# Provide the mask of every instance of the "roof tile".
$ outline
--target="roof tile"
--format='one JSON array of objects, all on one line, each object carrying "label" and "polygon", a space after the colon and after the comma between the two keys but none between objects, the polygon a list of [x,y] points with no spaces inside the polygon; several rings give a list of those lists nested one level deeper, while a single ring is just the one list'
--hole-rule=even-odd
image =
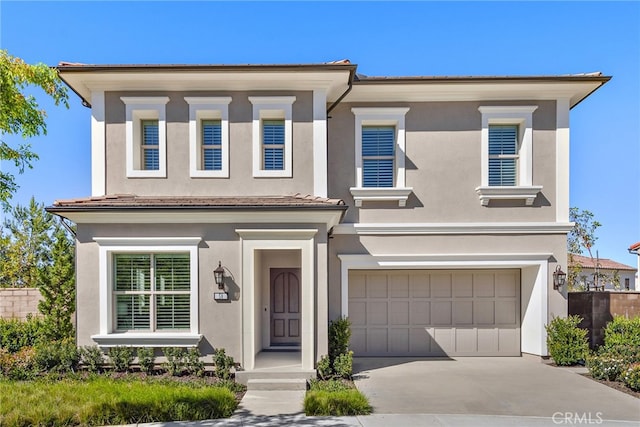
[{"label": "roof tile", "polygon": [[598,259],[594,258],[593,260],[589,257],[573,254],[573,265],[579,265],[584,268],[595,268],[596,262],[601,269],[612,270],[622,270],[635,271],[638,270],[634,267],[623,264],[609,259],[603,258]]}]

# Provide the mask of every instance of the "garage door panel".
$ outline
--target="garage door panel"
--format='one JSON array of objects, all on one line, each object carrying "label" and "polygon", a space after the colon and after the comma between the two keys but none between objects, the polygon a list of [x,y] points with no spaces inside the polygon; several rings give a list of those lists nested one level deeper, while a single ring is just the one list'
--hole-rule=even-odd
[{"label": "garage door panel", "polygon": [[470,300],[466,301],[454,300],[453,305],[453,325],[473,325],[473,301]]},{"label": "garage door panel", "polygon": [[520,354],[520,270],[408,270],[404,271],[388,270],[354,271],[349,273],[349,315],[352,325],[351,349],[359,356],[514,356]]}]

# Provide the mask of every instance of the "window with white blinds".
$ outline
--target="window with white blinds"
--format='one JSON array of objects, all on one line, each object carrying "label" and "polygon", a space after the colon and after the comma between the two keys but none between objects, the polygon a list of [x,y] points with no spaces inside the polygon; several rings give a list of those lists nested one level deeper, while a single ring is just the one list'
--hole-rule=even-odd
[{"label": "window with white blinds", "polygon": [[488,129],[489,168],[488,169],[488,182],[489,186],[513,186],[517,185],[517,178],[518,144],[518,132],[519,130],[517,125],[490,125]]},{"label": "window with white blinds", "polygon": [[143,120],[141,124],[142,134],[141,144],[143,164],[143,170],[159,170],[160,161],[159,158],[159,127],[158,120]]},{"label": "window with white blinds", "polygon": [[262,125],[263,164],[263,170],[284,170],[285,133],[285,124],[284,120],[263,120]]},{"label": "window with white blinds", "polygon": [[191,277],[189,253],[137,254],[113,254],[113,293],[115,310],[114,321],[114,330],[119,331],[141,330],[145,331],[190,330],[190,289]]},{"label": "window with white blinds", "polygon": [[220,120],[203,120],[201,128],[202,130],[202,151],[201,155],[202,161],[202,170],[214,171],[218,171],[222,169],[222,128]]},{"label": "window with white blinds", "polygon": [[394,187],[394,172],[395,168],[394,164],[395,154],[395,127],[391,126],[362,126],[362,181],[363,187]]}]

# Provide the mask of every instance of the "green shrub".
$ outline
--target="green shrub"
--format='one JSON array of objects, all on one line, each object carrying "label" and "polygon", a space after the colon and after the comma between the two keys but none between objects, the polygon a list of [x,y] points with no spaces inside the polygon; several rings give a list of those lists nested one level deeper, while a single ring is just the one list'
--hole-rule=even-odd
[{"label": "green shrub", "polygon": [[598,350],[598,354],[606,354],[624,359],[628,364],[636,363],[640,362],[640,346],[631,345],[627,344],[614,344],[616,345],[605,346],[601,346]]},{"label": "green shrub", "polygon": [[0,376],[13,380],[30,380],[35,378],[38,372],[38,369],[36,361],[36,353],[34,347],[24,347],[14,353],[10,353],[5,349],[0,349]]},{"label": "green shrub", "polygon": [[623,358],[603,352],[604,353],[588,356],[586,362],[590,374],[593,378],[597,379],[614,381],[621,377],[622,374],[628,365]]},{"label": "green shrub", "polygon": [[147,374],[151,374],[155,366],[155,360],[154,349],[149,347],[141,347],[137,349],[138,364],[141,371]]},{"label": "green shrub", "polygon": [[332,363],[339,355],[347,353],[352,330],[350,328],[351,324],[349,319],[343,316],[342,318],[334,320],[330,322],[328,331],[329,347],[329,357]]},{"label": "green shrub", "polygon": [[327,391],[331,392],[349,390],[355,388],[350,384],[338,379],[324,380],[311,379],[309,382],[309,390],[316,391]]},{"label": "green shrub", "polygon": [[547,333],[547,344],[549,352],[555,363],[562,366],[569,365],[575,365],[580,361],[584,360],[588,352],[587,331],[577,327],[582,319],[578,316],[570,316],[566,318],[553,318],[549,325],[545,326]]},{"label": "green shrub", "polygon": [[76,372],[81,358],[80,351],[72,340],[69,339],[61,341],[37,344],[35,348],[36,352],[36,363],[41,371],[57,373],[63,373]]},{"label": "green shrub", "polygon": [[337,356],[334,362],[334,371],[336,376],[341,378],[350,379],[352,375],[353,371],[353,351],[348,351],[347,353],[341,354]]},{"label": "green shrub", "polygon": [[104,353],[99,347],[94,345],[95,346],[83,346],[80,350],[81,361],[83,365],[89,372],[96,373],[100,372],[104,364]]},{"label": "green shrub", "polygon": [[306,394],[304,401],[304,411],[307,416],[345,416],[366,415],[371,413],[372,409],[366,397],[356,389],[333,391],[317,390],[309,390]]},{"label": "green shrub", "polygon": [[636,363],[629,366],[625,372],[622,378],[626,386],[635,391],[640,391],[640,363]]},{"label": "green shrub", "polygon": [[640,348],[640,316],[629,319],[622,316],[615,316],[613,320],[608,323],[605,329],[604,347],[609,348],[619,346],[630,346],[634,348]]},{"label": "green shrub", "polygon": [[46,332],[44,322],[41,318],[28,315],[26,320],[12,319],[4,319],[0,318],[0,348],[7,350],[10,353],[18,352],[22,347],[33,347],[44,338]]},{"label": "green shrub", "polygon": [[127,372],[129,369],[134,359],[133,350],[131,347],[123,346],[109,347],[108,354],[111,363],[113,367],[116,372]]},{"label": "green shrub", "polygon": [[196,347],[189,349],[186,355],[185,366],[186,364],[186,369],[189,374],[201,377],[204,376],[205,370],[205,365],[203,360],[201,360],[201,355],[199,349]]},{"label": "green shrub", "polygon": [[323,355],[317,364],[317,374],[320,379],[327,380],[333,377],[333,369],[328,355]]},{"label": "green shrub", "polygon": [[218,349],[214,349],[213,361],[214,365],[214,375],[219,378],[224,379],[229,379],[231,376],[231,368],[235,367],[235,362],[233,357],[226,355],[225,348],[220,348]]},{"label": "green shrub", "polygon": [[162,366],[170,375],[175,376],[181,376],[185,368],[185,351],[183,348],[175,347],[167,347],[162,349],[164,355],[166,359]]}]

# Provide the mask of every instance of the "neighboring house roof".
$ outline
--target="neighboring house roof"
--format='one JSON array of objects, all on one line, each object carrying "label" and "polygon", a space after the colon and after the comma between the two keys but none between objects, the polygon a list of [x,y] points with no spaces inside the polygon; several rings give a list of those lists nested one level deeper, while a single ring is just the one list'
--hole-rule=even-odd
[{"label": "neighboring house roof", "polygon": [[139,196],[131,194],[120,194],[95,197],[80,198],[56,201],[46,210],[58,212],[104,210],[155,209],[286,209],[298,208],[305,209],[329,209],[346,210],[347,206],[341,199],[331,199],[300,194],[280,196],[208,197],[178,197],[156,196]]},{"label": "neighboring house roof", "polygon": [[640,249],[640,242],[636,242],[636,243],[631,245],[628,250],[629,252],[638,254],[638,252]]},{"label": "neighboring house roof", "polygon": [[573,261],[573,265],[579,265],[584,268],[595,268],[596,261],[598,263],[600,269],[611,270],[622,270],[634,271],[638,270],[634,267],[623,264],[609,259],[603,258],[598,259],[594,258],[593,260],[589,257],[574,254],[572,255]]}]

